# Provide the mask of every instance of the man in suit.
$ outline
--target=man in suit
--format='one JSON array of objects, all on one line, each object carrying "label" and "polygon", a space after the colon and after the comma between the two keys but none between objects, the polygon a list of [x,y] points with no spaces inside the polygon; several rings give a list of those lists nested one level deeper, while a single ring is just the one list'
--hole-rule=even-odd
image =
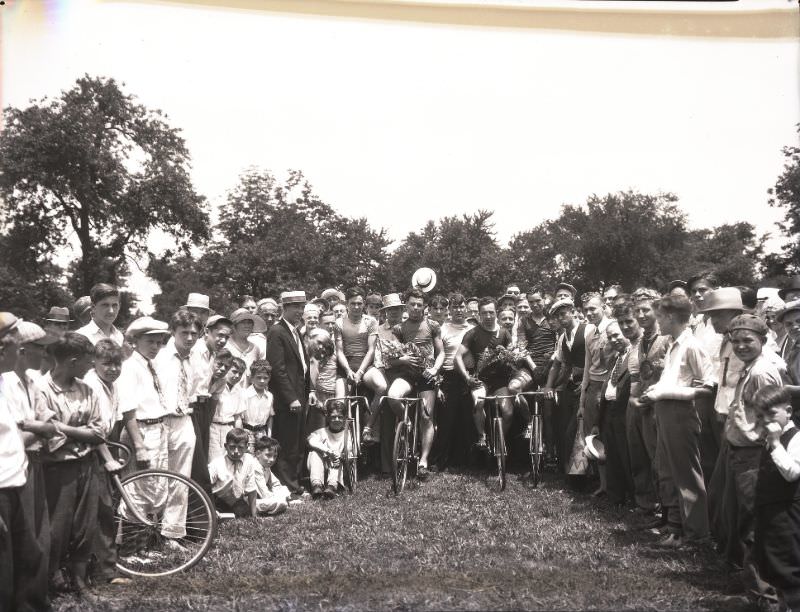
[{"label": "man in suit", "polygon": [[291,499],[298,499],[304,492],[299,482],[303,459],[305,442],[303,434],[309,389],[309,376],[308,357],[297,329],[301,323],[306,297],[304,291],[289,291],[281,294],[283,313],[281,319],[270,328],[267,337],[267,359],[272,367],[272,377],[268,386],[274,397],[274,409],[273,434],[282,447],[273,470],[279,479],[292,493]]}]

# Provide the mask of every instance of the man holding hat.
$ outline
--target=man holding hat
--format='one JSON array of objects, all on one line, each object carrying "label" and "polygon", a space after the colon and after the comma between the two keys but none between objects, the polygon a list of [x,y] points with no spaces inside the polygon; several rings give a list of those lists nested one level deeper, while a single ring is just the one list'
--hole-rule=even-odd
[{"label": "man holding hat", "polygon": [[308,397],[310,386],[308,356],[297,329],[301,322],[306,300],[305,291],[288,291],[281,294],[283,316],[269,331],[267,337],[267,359],[273,368],[269,388],[274,398],[275,415],[273,424],[274,436],[282,447],[275,466],[275,472],[280,481],[289,488],[296,500],[304,492],[299,482],[303,461],[304,440],[303,435]]},{"label": "man holding hat", "polygon": [[91,310],[91,321],[76,331],[88,338],[95,346],[100,339],[108,338],[114,341],[118,346],[122,347],[124,343],[124,336],[114,325],[120,311],[120,296],[118,288],[112,285],[104,283],[100,283],[93,286],[90,292]]}]

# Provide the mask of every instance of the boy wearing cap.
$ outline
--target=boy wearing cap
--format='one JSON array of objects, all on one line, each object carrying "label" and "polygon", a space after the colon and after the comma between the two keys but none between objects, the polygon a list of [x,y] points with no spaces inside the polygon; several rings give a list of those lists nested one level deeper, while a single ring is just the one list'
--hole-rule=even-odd
[{"label": "boy wearing cap", "polygon": [[103,430],[102,418],[97,396],[91,388],[81,380],[92,366],[94,358],[94,347],[84,335],[69,331],[53,345],[51,351],[55,364],[52,371],[42,377],[36,384],[37,400],[53,415],[51,421],[57,433],[48,440],[41,454],[50,523],[51,539],[49,569],[53,591],[62,591],[70,588],[68,580],[61,571],[66,567],[74,581],[74,588],[81,590],[86,586],[87,569],[92,549],[92,532],[97,518],[98,500],[94,447],[102,442]]},{"label": "boy wearing cap", "polygon": [[[4,384],[0,384],[0,532],[4,533],[0,540],[0,609],[30,612],[50,609],[47,584],[47,557],[37,540],[30,510],[25,501],[25,486],[27,479],[28,462],[20,432],[8,406],[5,394]],[[0,312],[0,375],[14,371],[18,357],[16,328],[19,322],[12,313]],[[28,568],[24,572],[18,568]]]},{"label": "boy wearing cap", "polygon": [[91,308],[91,321],[76,331],[85,336],[95,345],[100,339],[108,338],[112,340],[122,348],[124,341],[123,335],[114,325],[120,310],[120,297],[118,288],[112,285],[104,283],[100,283],[93,286],[90,292]]},{"label": "boy wearing cap", "polygon": [[751,314],[745,314],[734,317],[727,328],[734,353],[743,365],[725,423],[725,437],[728,447],[723,466],[717,466],[725,471],[723,496],[720,502],[726,517],[723,526],[728,530],[720,544],[724,547],[726,559],[735,566],[744,567],[756,590],[762,594],[772,591],[771,587],[762,581],[752,557],[755,529],[755,494],[761,456],[766,440],[766,432],[754,402],[755,397],[759,390],[769,385],[781,386],[782,382],[778,368],[762,353],[769,329],[761,319]]},{"label": "boy wearing cap", "polygon": [[269,382],[269,389],[274,399],[273,437],[277,439],[283,451],[276,462],[275,471],[280,481],[291,490],[294,498],[298,498],[303,492],[299,479],[303,463],[304,433],[307,400],[310,388],[308,357],[306,350],[297,330],[301,320],[306,300],[304,291],[290,291],[281,294],[283,317],[269,330],[267,338],[267,359],[272,367],[272,377]]},{"label": "boy wearing cap", "polygon": [[706,542],[709,536],[706,490],[701,466],[699,445],[700,421],[692,400],[700,395],[708,394],[714,383],[713,365],[705,350],[689,328],[692,306],[688,299],[680,296],[666,296],[660,300],[656,313],[659,329],[670,338],[660,381],[641,395],[641,402],[654,403],[658,427],[657,458],[662,504],[667,516],[669,535],[658,544],[670,548],[680,548],[684,543],[697,544]]},{"label": "boy wearing cap", "polygon": [[[194,374],[190,359],[190,354],[199,337],[202,327],[197,315],[188,310],[178,310],[173,315],[169,323],[169,330],[172,336],[159,352],[153,361],[159,382],[162,386],[162,396],[167,410],[163,423],[164,427],[163,432],[167,439],[167,469],[187,476],[191,475],[196,436],[192,418],[191,395]],[[173,539],[185,536],[185,519],[188,501],[188,491],[182,487],[176,491],[170,492],[164,517],[164,524],[170,526],[165,534]]]}]

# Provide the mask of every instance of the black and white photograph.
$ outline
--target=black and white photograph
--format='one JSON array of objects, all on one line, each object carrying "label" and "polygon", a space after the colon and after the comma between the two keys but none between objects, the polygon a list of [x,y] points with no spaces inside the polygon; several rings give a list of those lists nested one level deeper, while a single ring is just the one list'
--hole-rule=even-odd
[{"label": "black and white photograph", "polygon": [[0,5],[0,612],[582,610],[800,612],[800,269],[800,6],[796,0],[665,1],[577,0],[1,0]]}]

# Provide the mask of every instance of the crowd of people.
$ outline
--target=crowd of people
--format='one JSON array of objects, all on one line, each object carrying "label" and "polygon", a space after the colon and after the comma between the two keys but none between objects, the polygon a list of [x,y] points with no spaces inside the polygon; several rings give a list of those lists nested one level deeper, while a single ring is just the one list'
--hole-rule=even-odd
[{"label": "crowd of people", "polygon": [[[53,305],[37,324],[0,311],[0,609],[47,610],[52,595],[100,582],[123,585],[131,580],[117,573],[117,539],[109,475],[124,469],[164,468],[191,477],[208,492],[221,516],[256,517],[284,513],[294,504],[334,498],[342,492],[346,396],[365,395],[362,440],[377,474],[391,472],[393,431],[405,397],[419,397],[421,449],[416,477],[427,482],[438,472],[474,464],[487,450],[485,397],[509,396],[497,404],[507,440],[531,437],[531,405],[520,392],[540,391],[546,455],[570,487],[590,483],[595,495],[631,513],[638,528],[658,532],[657,548],[688,552],[713,545],[761,601],[800,611],[800,444],[794,419],[800,393],[800,276],[780,290],[720,286],[711,272],[660,289],[611,287],[581,294],[566,281],[554,288],[509,286],[500,298],[437,293],[435,272],[421,267],[406,293],[371,294],[360,288],[328,289],[311,299],[301,290],[283,292],[278,298],[244,296],[228,316],[213,311],[208,296],[196,292],[165,322],[144,315],[118,330],[119,288],[101,282],[72,306]],[[176,494],[167,496],[163,533],[166,547],[184,547],[186,498]],[[133,451],[127,466],[104,442],[121,441]]]}]

